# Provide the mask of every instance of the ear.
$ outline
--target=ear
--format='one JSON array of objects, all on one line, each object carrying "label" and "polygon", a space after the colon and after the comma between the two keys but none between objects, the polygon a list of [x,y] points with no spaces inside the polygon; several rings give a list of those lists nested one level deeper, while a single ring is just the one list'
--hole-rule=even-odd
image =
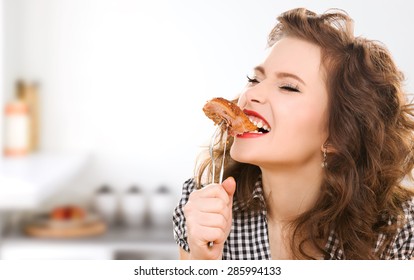
[{"label": "ear", "polygon": [[321,145],[321,152],[323,153],[326,148],[326,152],[329,154],[330,153],[336,153],[337,151],[332,145],[327,142],[325,142],[325,143]]}]

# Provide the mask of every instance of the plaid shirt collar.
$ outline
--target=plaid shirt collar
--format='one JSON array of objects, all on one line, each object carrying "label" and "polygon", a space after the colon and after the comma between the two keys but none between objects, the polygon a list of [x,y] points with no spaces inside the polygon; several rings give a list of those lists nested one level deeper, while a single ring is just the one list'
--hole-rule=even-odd
[{"label": "plaid shirt collar", "polygon": [[261,176],[260,176],[256,183],[250,199],[248,202],[244,202],[234,201],[233,207],[233,211],[235,212],[240,211],[247,208],[247,205],[251,203],[252,200],[259,200],[261,207],[262,205],[260,213],[265,217],[267,217],[266,202],[265,203],[264,193],[262,185]]}]

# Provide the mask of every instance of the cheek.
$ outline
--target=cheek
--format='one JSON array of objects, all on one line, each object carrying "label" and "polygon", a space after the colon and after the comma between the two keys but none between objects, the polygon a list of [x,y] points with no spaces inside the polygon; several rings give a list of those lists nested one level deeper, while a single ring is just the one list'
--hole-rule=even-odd
[{"label": "cheek", "polygon": [[324,116],[322,112],[311,110],[308,111],[305,111],[299,114],[298,117],[298,122],[297,120],[298,127],[301,127],[301,129],[310,133],[312,132],[320,134],[324,125],[325,121],[324,120]]},{"label": "cheek", "polygon": [[[314,109],[305,109],[298,113],[289,125],[296,128],[292,131],[297,139],[305,145],[308,143],[310,145],[320,146],[327,137],[326,124],[326,115],[323,109],[316,110]],[[293,137],[293,135],[290,136]]]},{"label": "cheek", "polygon": [[[313,148],[322,145],[327,136],[326,127],[326,117],[325,108],[318,104],[307,103],[302,106],[279,108],[278,112],[275,116],[277,134],[274,136],[276,137],[275,141],[281,142],[288,147],[291,146],[292,149],[298,149],[302,146],[312,146]],[[296,147],[292,147],[293,144]]]}]

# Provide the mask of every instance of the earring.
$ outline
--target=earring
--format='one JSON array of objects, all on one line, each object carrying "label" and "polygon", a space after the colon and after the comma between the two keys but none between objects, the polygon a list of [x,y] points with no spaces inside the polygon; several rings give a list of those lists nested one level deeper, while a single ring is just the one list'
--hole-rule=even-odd
[{"label": "earring", "polygon": [[322,169],[323,168],[327,168],[327,144],[325,143],[323,147],[323,160],[321,164]]}]

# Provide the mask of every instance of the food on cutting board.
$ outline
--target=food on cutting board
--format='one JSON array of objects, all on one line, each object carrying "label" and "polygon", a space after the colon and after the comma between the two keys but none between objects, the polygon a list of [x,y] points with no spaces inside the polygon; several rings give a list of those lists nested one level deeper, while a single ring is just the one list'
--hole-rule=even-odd
[{"label": "food on cutting board", "polygon": [[86,215],[86,212],[84,208],[74,205],[65,205],[67,206],[62,206],[56,207],[51,211],[50,216],[51,219],[57,221],[61,221],[80,220],[85,219]]},{"label": "food on cutting board", "polygon": [[35,216],[27,222],[23,229],[23,230],[27,235],[35,237],[52,238],[79,238],[103,234],[107,229],[106,223],[96,215],[94,215],[84,208],[76,205],[62,205],[54,208],[46,213]]},{"label": "food on cutting board", "polygon": [[207,117],[213,120],[215,124],[220,124],[224,121],[223,129],[225,129],[227,124],[228,132],[232,137],[246,132],[258,130],[257,126],[252,123],[247,115],[234,103],[221,97],[217,97],[210,100],[204,105],[203,110]]}]

